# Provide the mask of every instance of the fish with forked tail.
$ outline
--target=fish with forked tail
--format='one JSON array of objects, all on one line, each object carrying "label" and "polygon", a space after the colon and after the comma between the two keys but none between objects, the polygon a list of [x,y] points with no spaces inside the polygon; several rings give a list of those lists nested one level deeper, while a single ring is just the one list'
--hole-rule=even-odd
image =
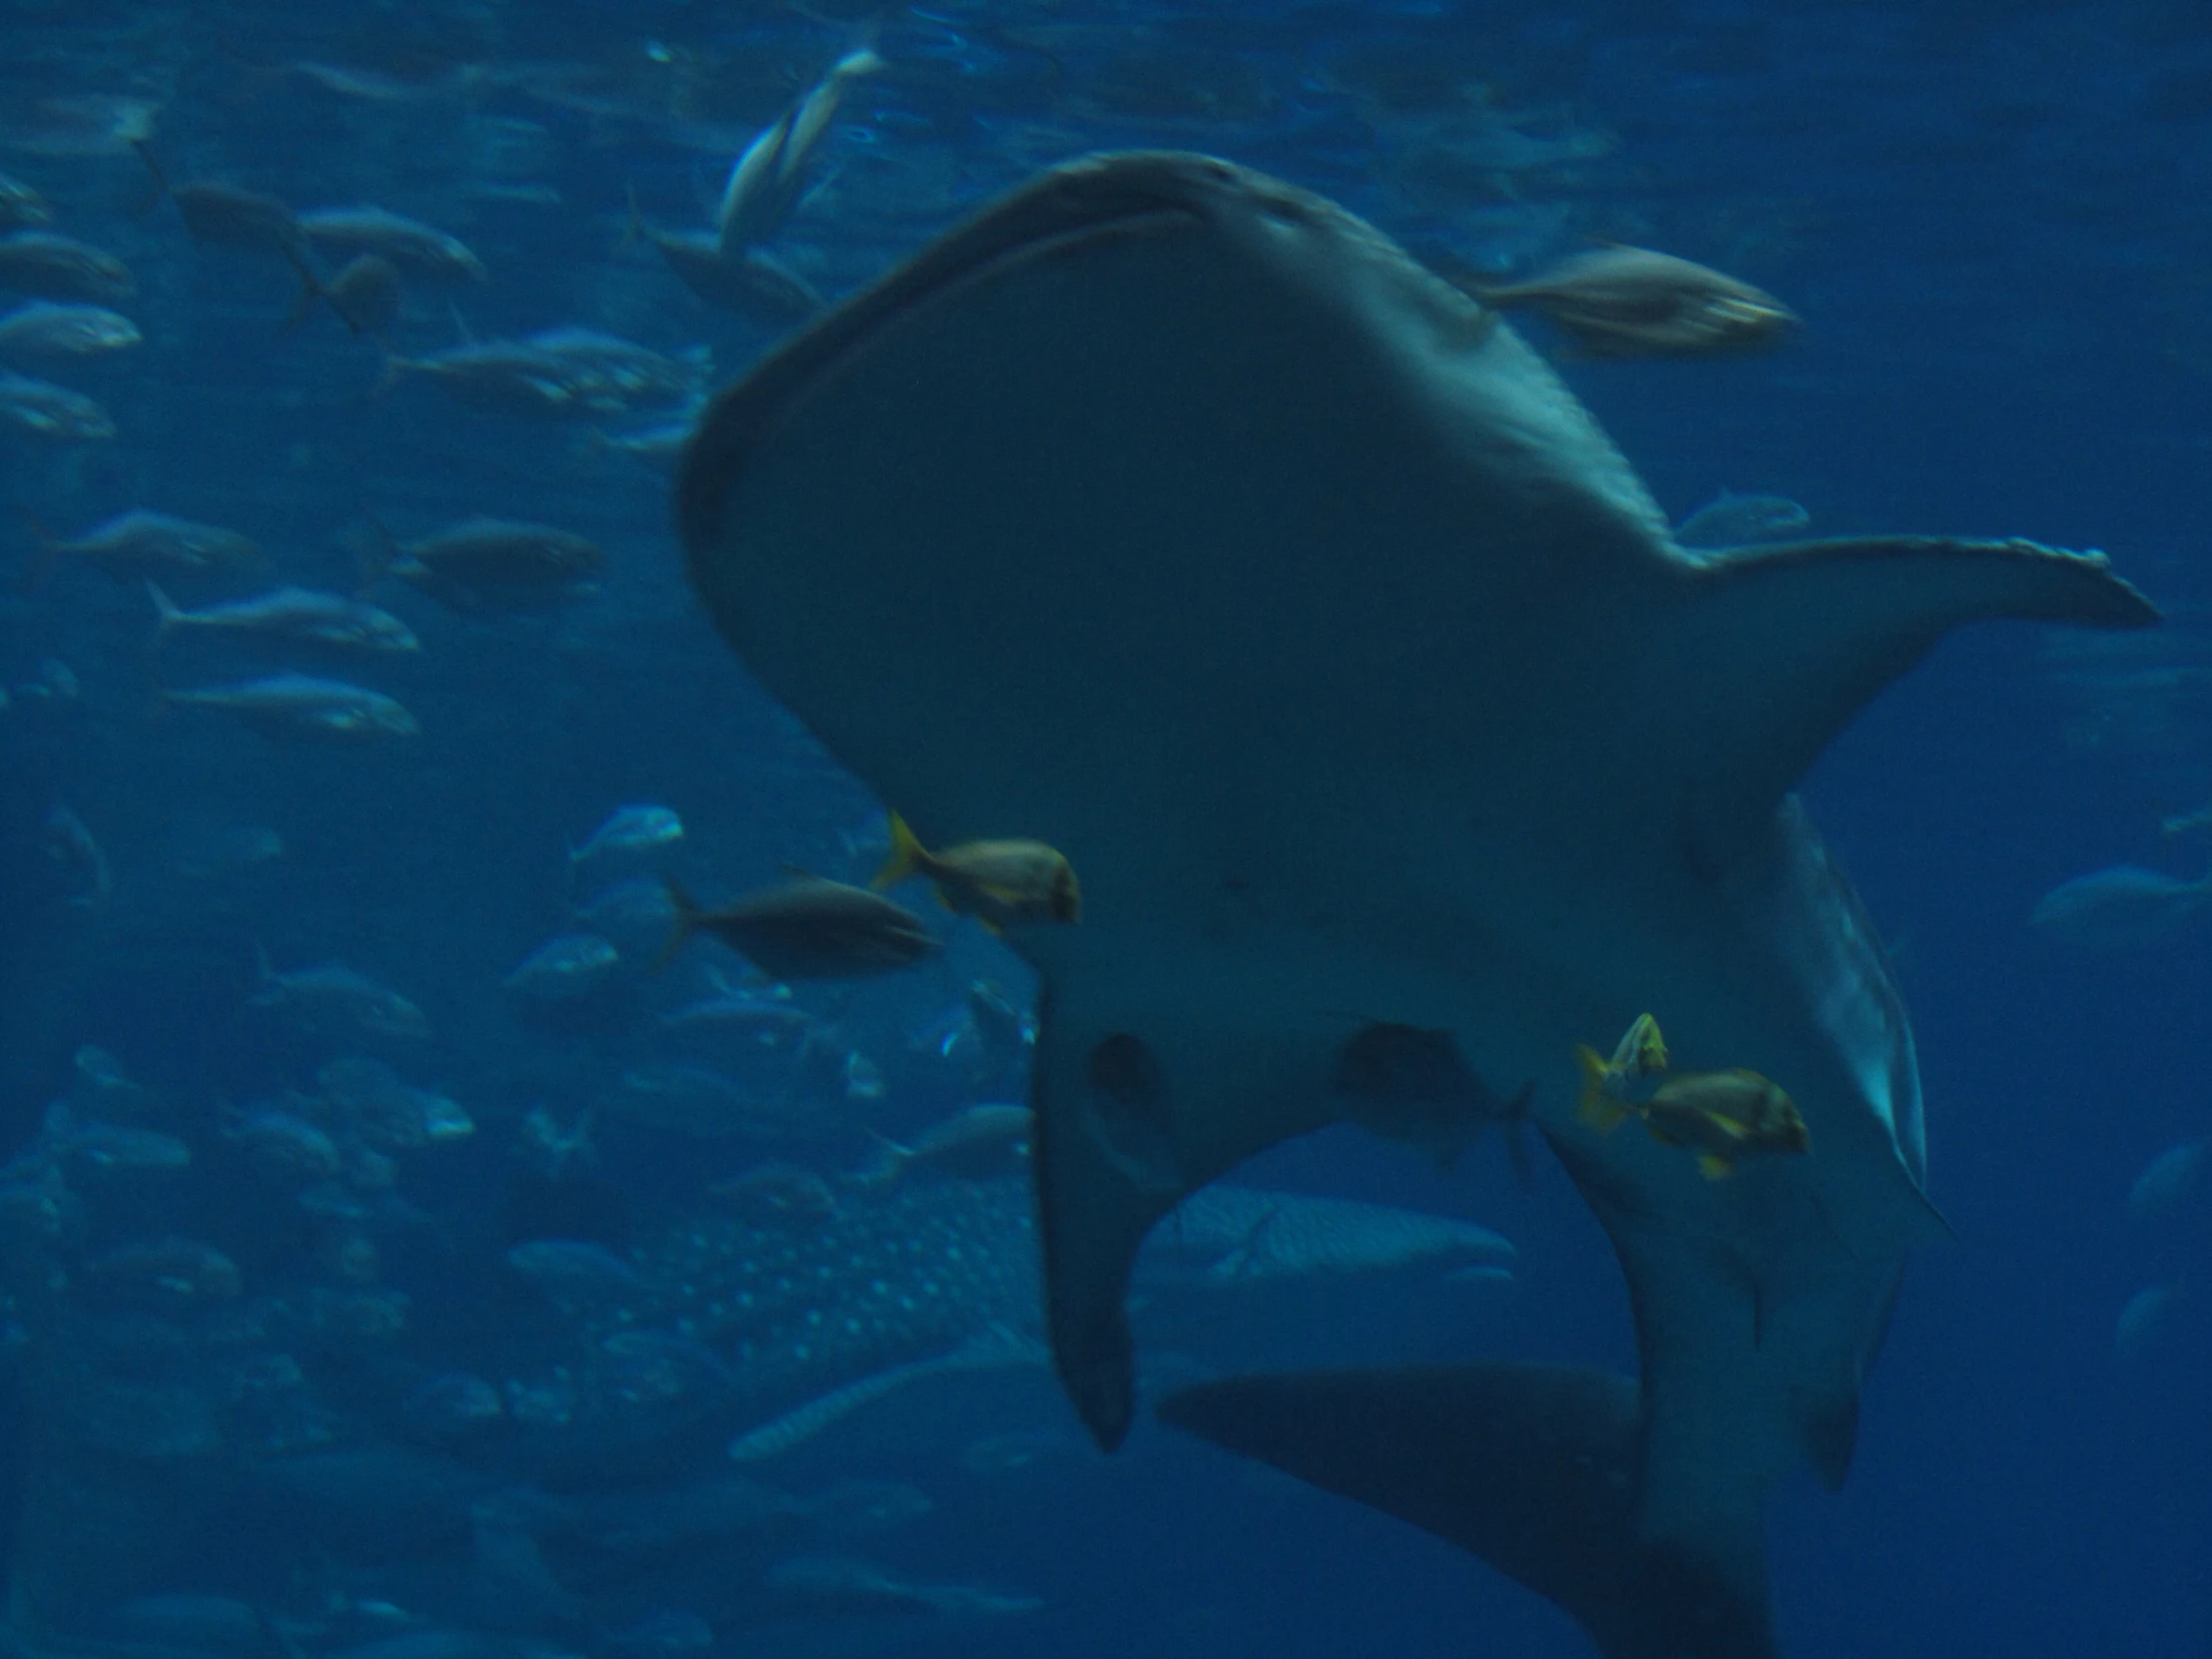
[{"label": "fish with forked tail", "polygon": [[870,883],[878,891],[918,874],[931,881],[946,909],[974,916],[996,934],[1009,926],[1041,922],[1075,923],[1081,919],[1081,892],[1074,870],[1065,856],[1045,843],[1029,839],[977,840],[932,852],[896,813],[888,816],[892,849]]}]

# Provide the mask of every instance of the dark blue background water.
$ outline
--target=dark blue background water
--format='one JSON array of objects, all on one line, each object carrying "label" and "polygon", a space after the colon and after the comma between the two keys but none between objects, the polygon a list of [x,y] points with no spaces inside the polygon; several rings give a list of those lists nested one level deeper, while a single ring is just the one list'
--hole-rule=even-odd
[{"label": "dark blue background water", "polygon": [[[1784,1645],[1794,1654],[2204,1654],[2212,1642],[2212,1203],[2131,1229],[2121,1201],[2153,1153],[2212,1128],[2205,935],[2096,958],[2026,932],[2027,911],[2060,878],[2127,859],[2198,874],[2202,842],[2159,836],[2158,820],[2212,798],[2201,541],[2212,357],[2212,15],[2166,4],[1134,7],[957,5],[884,14],[884,72],[856,88],[825,155],[827,184],[778,246],[833,297],[1036,167],[1098,146],[1206,148],[1326,191],[1410,243],[1503,271],[1609,236],[1709,261],[1783,294],[1807,324],[1786,351],[1737,363],[1566,365],[1572,383],[1678,518],[1726,487],[1795,496],[1822,529],[2004,533],[2103,549],[2169,613],[2165,629],[2079,666],[2024,626],[1957,637],[1860,719],[1806,785],[1813,811],[1894,945],[1921,1036],[1933,1192],[1959,1236],[1915,1260],[1842,1496],[1790,1483],[1770,1521]],[[103,399],[121,431],[107,444],[0,446],[7,501],[66,531],[140,504],[247,529],[288,580],[348,587],[366,511],[410,537],[473,511],[554,520],[605,545],[605,593],[554,618],[484,624],[385,589],[425,640],[422,657],[361,672],[420,715],[422,737],[378,750],[282,746],[188,708],[149,718],[143,594],[76,569],[0,600],[0,682],[21,687],[53,656],[82,681],[78,701],[16,697],[0,722],[0,1133],[27,1142],[79,1043],[99,1042],[191,1113],[305,1081],[319,1055],[244,1012],[259,946],[280,967],[339,957],[422,1001],[442,1033],[427,1076],[472,1105],[483,1144],[411,1195],[459,1214],[499,1203],[514,1170],[491,1146],[540,1098],[580,1110],[605,1062],[595,1040],[520,1026],[498,980],[562,921],[566,840],[624,801],[666,801],[690,826],[684,868],[717,894],[773,877],[785,860],[849,875],[872,805],[798,738],[714,640],[680,581],[661,472],[559,426],[466,411],[419,382],[371,397],[378,355],[328,318],[280,337],[296,283],[279,264],[192,245],[131,154],[41,154],[39,98],[123,93],[161,106],[154,142],[175,177],[235,180],[303,207],[373,200],[463,235],[496,276],[452,304],[479,337],[585,322],[669,351],[709,343],[718,381],[742,371],[773,333],[698,303],[624,228],[631,191],[655,224],[702,226],[732,152],[849,44],[838,22],[779,10],[698,5],[352,8],[14,4],[1,22],[0,113],[24,141],[0,165],[44,193],[63,229],[131,263],[143,347],[57,376]],[[1019,1583],[1050,1604],[1034,1621],[915,1640],[1018,1651],[1568,1653],[1581,1639],[1554,1613],[1432,1539],[1142,1430],[1126,1471],[1094,1468],[1044,1502],[947,1504],[904,1543],[906,1567]],[[1519,1286],[1463,1343],[1476,1351],[1630,1363],[1627,1315],[1608,1247],[1555,1169],[1527,1196],[1486,1156],[1448,1177],[1344,1133],[1271,1155],[1267,1179],[1478,1217],[1520,1246]],[[277,828],[287,856],[227,884],[183,878],[166,848],[192,818]],[[40,829],[57,801],[84,820],[115,866],[115,902],[88,913]],[[2118,1310],[2148,1284],[2181,1287],[2163,1328],[2130,1365],[2114,1352]],[[460,337],[444,296],[412,292],[392,343],[414,355]],[[407,97],[350,97],[297,70],[306,61],[403,76]],[[910,1129],[959,1101],[892,1098],[883,1126]],[[892,997],[860,1013],[890,1030],[927,1014]],[[626,1172],[651,1211],[651,1147]]]}]

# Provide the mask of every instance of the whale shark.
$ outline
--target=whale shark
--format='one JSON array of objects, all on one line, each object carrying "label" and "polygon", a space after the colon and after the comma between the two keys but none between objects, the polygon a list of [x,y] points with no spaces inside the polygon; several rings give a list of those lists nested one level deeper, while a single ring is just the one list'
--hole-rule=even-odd
[{"label": "whale shark", "polygon": [[[1347,1098],[1343,1075],[1452,1076],[1451,1098],[1522,1100],[1613,1240],[1630,1287],[1641,1363],[1636,1381],[1540,1371],[1425,1381],[1463,1411],[1289,1412],[1371,1472],[1421,1423],[1460,1430],[1464,1542],[1495,1541],[1514,1481],[1467,1474],[1533,1422],[1633,1479],[1600,1483],[1634,1559],[1594,1592],[1574,1564],[1549,1556],[1522,1576],[1612,1629],[1701,1584],[1747,1643],[1684,1651],[1756,1651],[1765,1623],[1758,1498],[1800,1462],[1836,1485],[1852,1460],[1859,1397],[1910,1250],[1946,1232],[1926,1191],[1925,1125],[1911,1026],[1872,925],[1790,792],[1855,713],[1959,624],[1995,618],[2133,628],[2157,613],[2102,557],[2017,540],[1889,535],[1687,550],[1629,464],[1554,371],[1500,318],[1344,209],[1291,185],[1203,155],[1085,157],[1014,190],[783,343],[709,405],[678,474],[674,511],[692,585],[747,668],[929,844],[1034,836],[1068,855],[1086,894],[1081,924],[1008,929],[1040,978],[1033,1158],[1050,1343],[1064,1388],[1102,1446],[1127,1433],[1136,1400],[1126,1291],[1139,1242],[1185,1196],[1274,1143],[1392,1101]],[[1653,1012],[1681,1069],[1751,1068],[1790,1092],[1811,1146],[1710,1181],[1682,1149],[1577,1121],[1574,1053]],[[1339,1488],[1387,1506],[1401,1493],[1336,1469]]]}]

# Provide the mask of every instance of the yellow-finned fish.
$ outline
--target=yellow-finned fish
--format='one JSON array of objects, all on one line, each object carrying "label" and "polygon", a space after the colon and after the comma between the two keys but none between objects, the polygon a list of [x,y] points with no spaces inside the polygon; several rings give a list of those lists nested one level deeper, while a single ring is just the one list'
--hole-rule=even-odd
[{"label": "yellow-finned fish", "polygon": [[1600,1094],[1595,1101],[1585,1093],[1583,1116],[1607,1134],[1630,1116],[1641,1116],[1654,1140],[1695,1151],[1700,1172],[1712,1181],[1727,1177],[1742,1157],[1779,1153],[1809,1153],[1809,1130],[1793,1101],[1781,1087],[1759,1073],[1739,1068],[1720,1071],[1689,1073],[1668,1080],[1643,1102],[1622,1102]]},{"label": "yellow-finned fish", "polygon": [[870,884],[879,891],[918,873],[930,879],[946,909],[975,916],[995,933],[1007,926],[1036,922],[1079,922],[1082,907],[1079,884],[1069,859],[1052,846],[1034,839],[978,840],[933,852],[924,846],[896,813],[890,815],[891,851]]},{"label": "yellow-finned fish", "polygon": [[1809,1131],[1793,1100],[1780,1086],[1760,1074],[1741,1068],[1689,1074],[1668,1080],[1640,1109],[1650,1133],[1661,1142],[1696,1151],[1700,1172],[1713,1181],[1728,1176],[1739,1158],[1772,1153],[1805,1154],[1810,1151]]},{"label": "yellow-finned fish", "polygon": [[1645,1094],[1639,1086],[1668,1068],[1668,1052],[1655,1018],[1647,1012],[1636,1019],[1607,1061],[1586,1045],[1578,1047],[1577,1059],[1583,1085],[1577,1115],[1606,1135],[1632,1116],[1641,1116],[1655,1140],[1697,1151],[1700,1171],[1713,1180],[1727,1176],[1738,1158],[1756,1154],[1809,1152],[1808,1128],[1787,1092],[1760,1074],[1744,1069],[1689,1073],[1669,1079]]},{"label": "yellow-finned fish", "polygon": [[1609,1062],[1586,1045],[1577,1046],[1577,1059],[1583,1086],[1577,1110],[1582,1119],[1608,1132],[1637,1107],[1636,1085],[1666,1069],[1669,1055],[1655,1016],[1647,1012],[1639,1015],[1620,1039]]}]

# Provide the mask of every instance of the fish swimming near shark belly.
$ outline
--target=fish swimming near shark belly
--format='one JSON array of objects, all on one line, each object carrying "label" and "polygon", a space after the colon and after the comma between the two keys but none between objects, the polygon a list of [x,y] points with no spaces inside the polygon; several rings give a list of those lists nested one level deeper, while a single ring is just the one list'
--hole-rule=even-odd
[{"label": "fish swimming near shark belly", "polygon": [[[1641,1384],[1522,1377],[1513,1408],[1587,1395],[1574,1432],[1635,1466],[1615,1527],[1725,1576],[1763,1629],[1764,1576],[1722,1571],[1776,1474],[1806,1458],[1834,1482],[1849,1461],[1857,1398],[1909,1248],[1943,1232],[1925,1196],[1920,1090],[1909,1023],[1870,924],[1787,792],[1856,711],[1957,624],[1999,616],[2127,628],[2156,614],[2101,558],[2023,542],[1878,536],[1697,554],[1677,546],[1639,478],[1553,372],[1504,323],[1358,220],[1311,194],[1207,157],[1142,153],[1073,162],[1016,191],[788,341],[709,406],[677,482],[677,515],[695,588],[746,665],[931,844],[1019,832],[1059,848],[1084,877],[1084,923],[1017,941],[1042,978],[1032,1104],[1049,1329],[1062,1382],[1102,1445],[1123,1437],[1135,1404],[1125,1294],[1139,1241],[1182,1197],[1263,1148],[1343,1115],[1331,1080],[1362,1019],[1439,1034],[1504,1095],[1536,1084],[1532,1113],[1617,1245],[1638,1321]],[[1652,1009],[1686,1069],[1750,1067],[1789,1090],[1817,1150],[1709,1183],[1678,1153],[1576,1124],[1573,1052]]]}]

